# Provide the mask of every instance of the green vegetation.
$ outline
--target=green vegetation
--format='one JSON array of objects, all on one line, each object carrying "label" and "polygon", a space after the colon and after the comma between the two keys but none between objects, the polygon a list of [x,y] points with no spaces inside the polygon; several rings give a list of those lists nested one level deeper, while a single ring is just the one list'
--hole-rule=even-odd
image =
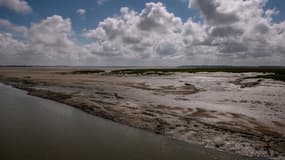
[{"label": "green vegetation", "polygon": [[60,74],[89,74],[102,73],[106,71],[103,70],[74,70],[76,71],[68,72],[60,72]]},{"label": "green vegetation", "polygon": [[275,73],[274,74],[262,75],[257,76],[253,77],[247,77],[250,78],[259,78],[270,79],[282,81],[285,81],[285,74],[280,74],[276,73],[278,74]]},{"label": "green vegetation", "polygon": [[207,72],[222,72],[241,73],[255,72],[262,73],[272,73],[285,74],[285,69],[268,69],[262,68],[244,67],[238,68],[234,67],[230,67],[228,68],[171,68],[153,69],[131,69],[113,70],[112,73],[115,74],[148,74],[167,73],[173,73],[177,72],[188,73]]},{"label": "green vegetation", "polygon": [[130,69],[114,70],[110,72],[113,74],[124,74],[145,75],[149,75],[153,74],[162,75],[167,75],[175,73],[187,73],[208,72],[220,72],[239,73],[247,73],[251,72],[260,73],[270,73],[267,75],[262,75],[254,77],[247,77],[250,78],[264,78],[278,80],[285,81],[285,68],[274,68],[254,67],[219,67],[215,68],[215,67],[210,68],[206,67],[208,68],[165,68],[157,69],[159,68],[147,69]]},{"label": "green vegetation", "polygon": [[76,71],[72,71],[71,74],[89,74],[98,73],[102,73],[106,71],[103,70],[78,70]]}]

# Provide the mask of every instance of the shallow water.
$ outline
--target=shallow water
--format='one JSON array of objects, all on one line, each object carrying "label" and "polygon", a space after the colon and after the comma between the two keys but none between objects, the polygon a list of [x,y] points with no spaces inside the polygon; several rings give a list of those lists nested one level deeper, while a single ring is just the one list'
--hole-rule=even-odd
[{"label": "shallow water", "polygon": [[160,159],[167,160],[177,160],[181,159],[194,160],[231,160],[250,159],[240,157],[236,155],[224,153],[208,149],[178,141],[137,129],[125,126],[87,114],[79,110],[63,104],[35,97],[29,96],[23,91],[7,86],[0,84],[0,159],[3,160],[40,160],[61,159],[76,160],[80,159],[85,160],[93,159],[104,160],[156,160]]}]

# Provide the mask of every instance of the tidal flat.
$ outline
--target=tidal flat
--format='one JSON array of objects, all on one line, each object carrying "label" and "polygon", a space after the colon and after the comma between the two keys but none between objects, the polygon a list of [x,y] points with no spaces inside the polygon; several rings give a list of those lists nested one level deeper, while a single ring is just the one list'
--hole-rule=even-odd
[{"label": "tidal flat", "polygon": [[191,143],[199,144],[205,147],[227,152],[236,153],[247,156],[262,157],[273,159],[285,159],[285,93],[284,70],[228,70],[202,69],[198,70],[174,69],[163,70],[159,69],[135,70],[102,69],[84,70],[71,68],[1,67],[0,72],[0,78],[1,82],[26,91],[31,95],[49,99],[73,106],[91,114],[123,124],[146,130],[175,139]]}]

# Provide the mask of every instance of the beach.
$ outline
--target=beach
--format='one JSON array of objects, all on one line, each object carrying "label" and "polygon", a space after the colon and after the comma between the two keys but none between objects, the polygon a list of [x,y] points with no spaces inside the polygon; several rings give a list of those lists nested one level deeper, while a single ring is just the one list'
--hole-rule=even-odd
[{"label": "beach", "polygon": [[119,74],[109,71],[113,69],[100,70],[91,72],[68,68],[25,68],[1,67],[0,72],[0,79],[2,83],[24,90],[30,95],[49,99],[75,107],[93,115],[133,127],[143,129],[178,140],[201,145],[205,147],[252,157],[263,157],[273,159],[283,159],[285,155],[285,82],[276,80],[259,78],[247,78],[267,74],[263,73],[248,72],[244,73],[212,72],[183,73],[178,72],[166,74]]}]

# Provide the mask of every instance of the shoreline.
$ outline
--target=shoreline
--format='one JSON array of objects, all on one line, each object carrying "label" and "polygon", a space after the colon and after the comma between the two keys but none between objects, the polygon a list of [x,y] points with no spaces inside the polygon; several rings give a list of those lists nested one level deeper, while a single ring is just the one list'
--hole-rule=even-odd
[{"label": "shoreline", "polygon": [[[96,94],[100,94],[107,99],[100,99],[84,95],[79,95],[74,93],[58,92],[53,91],[53,89],[47,89],[50,87],[59,86],[25,78],[5,78],[1,77],[1,83],[12,86],[12,87],[27,91],[27,94],[63,103],[82,110],[90,114],[133,127],[142,129],[185,142],[199,144],[207,148],[213,148],[222,151],[235,153],[247,156],[271,158],[272,159],[280,159],[284,158],[285,139],[283,135],[267,130],[263,133],[248,131],[247,128],[237,128],[232,126],[220,124],[210,124],[200,119],[199,116],[206,116],[212,117],[203,109],[198,109],[194,112],[188,108],[189,112],[192,112],[191,116],[179,115],[176,111],[182,109],[173,106],[157,105],[151,104],[143,108],[132,105],[119,105],[113,102],[124,101],[125,96],[118,93],[101,92],[97,91]],[[39,86],[44,86],[44,89],[40,89]]]}]

